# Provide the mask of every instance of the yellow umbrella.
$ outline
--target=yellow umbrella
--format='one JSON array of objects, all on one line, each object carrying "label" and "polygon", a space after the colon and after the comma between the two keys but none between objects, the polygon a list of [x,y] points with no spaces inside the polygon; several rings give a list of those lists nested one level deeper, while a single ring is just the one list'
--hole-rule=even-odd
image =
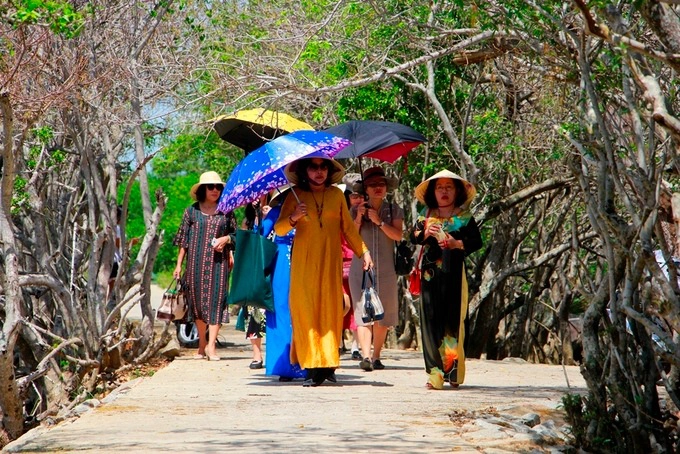
[{"label": "yellow umbrella", "polygon": [[241,148],[247,153],[284,134],[299,130],[315,130],[312,126],[287,114],[260,108],[240,111],[233,114],[220,116],[212,120],[214,129],[222,139]]}]

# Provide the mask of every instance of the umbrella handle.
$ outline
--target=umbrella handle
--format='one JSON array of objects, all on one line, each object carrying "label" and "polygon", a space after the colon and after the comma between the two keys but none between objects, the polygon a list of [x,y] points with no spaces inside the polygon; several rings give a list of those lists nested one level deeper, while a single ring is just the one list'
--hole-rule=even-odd
[{"label": "umbrella handle", "polygon": [[[302,203],[301,202],[294,188],[290,190],[293,194],[298,204]],[[306,221],[309,221],[310,219],[308,214],[304,214],[306,215],[302,218]]]}]

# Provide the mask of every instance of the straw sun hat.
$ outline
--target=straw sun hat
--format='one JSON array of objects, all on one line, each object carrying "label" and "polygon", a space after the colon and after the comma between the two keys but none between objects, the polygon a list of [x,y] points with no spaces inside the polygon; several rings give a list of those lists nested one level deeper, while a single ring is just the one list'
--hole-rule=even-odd
[{"label": "straw sun hat", "polygon": [[190,194],[193,199],[196,200],[196,193],[199,187],[199,186],[207,184],[219,184],[223,185],[225,184],[217,173],[213,171],[209,171],[200,175],[199,182],[195,184],[191,187]]},{"label": "straw sun hat", "polygon": [[[335,172],[331,175],[331,184],[340,183],[345,173],[345,169],[341,164],[322,153],[314,153],[303,159],[309,159],[318,158],[326,160],[335,168]],[[299,185],[298,177],[296,173],[297,165],[302,160],[297,160],[287,165],[284,169],[284,173],[289,182],[295,185]]]},{"label": "straw sun hat", "polygon": [[285,195],[290,189],[294,187],[293,183],[289,183],[281,187],[274,189],[270,193],[269,206],[273,207],[277,205],[281,202],[281,196]]},{"label": "straw sun hat", "polygon": [[476,195],[476,188],[468,181],[456,174],[448,170],[443,170],[433,175],[418,185],[415,190],[415,196],[422,204],[426,205],[425,196],[429,183],[441,178],[446,178],[460,180],[465,188],[466,192],[466,197],[462,207],[467,208],[470,204]]}]

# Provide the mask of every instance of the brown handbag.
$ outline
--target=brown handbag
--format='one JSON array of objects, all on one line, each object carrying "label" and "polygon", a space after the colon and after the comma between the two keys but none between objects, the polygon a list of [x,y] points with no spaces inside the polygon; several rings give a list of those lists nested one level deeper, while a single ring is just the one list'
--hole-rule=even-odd
[{"label": "brown handbag", "polygon": [[183,319],[188,309],[181,283],[181,280],[173,279],[168,288],[163,295],[161,303],[157,311],[157,317],[159,320],[170,321]]}]

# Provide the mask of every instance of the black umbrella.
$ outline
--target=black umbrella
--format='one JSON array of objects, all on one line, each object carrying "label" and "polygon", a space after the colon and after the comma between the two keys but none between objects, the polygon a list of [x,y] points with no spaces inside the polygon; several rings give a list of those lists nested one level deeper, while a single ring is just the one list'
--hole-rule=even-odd
[{"label": "black umbrella", "polygon": [[326,129],[325,132],[350,140],[352,144],[341,151],[334,159],[340,159],[357,158],[363,156],[369,157],[392,163],[426,140],[422,134],[410,127],[399,123],[384,121],[354,120]]},{"label": "black umbrella", "polygon": [[284,113],[259,108],[240,111],[230,115],[223,115],[212,120],[214,129],[222,139],[235,145],[244,150],[246,154],[262,146],[266,143],[278,137],[297,130],[314,130],[312,126],[291,116]]}]

